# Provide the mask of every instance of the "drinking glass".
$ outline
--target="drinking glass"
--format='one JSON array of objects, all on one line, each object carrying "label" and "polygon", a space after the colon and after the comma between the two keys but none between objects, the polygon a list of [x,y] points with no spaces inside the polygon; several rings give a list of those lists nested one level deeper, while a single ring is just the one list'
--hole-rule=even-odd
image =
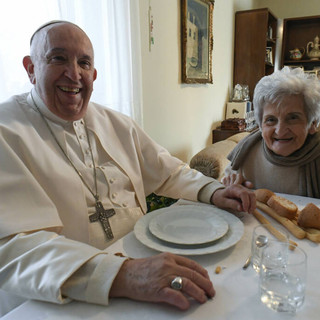
[{"label": "drinking glass", "polygon": [[305,298],[305,293],[307,273],[307,255],[301,248],[294,246],[292,251],[292,244],[278,241],[271,241],[263,248],[261,258],[260,269],[259,292],[261,301],[271,309],[281,312],[295,313],[298,308],[302,306]]},{"label": "drinking glass", "polygon": [[[251,250],[251,255],[252,265],[255,271],[259,273],[260,266],[261,255],[262,253],[263,247],[264,246],[260,247],[257,244],[257,238],[260,236],[265,236],[267,239],[267,241],[274,240],[276,240],[275,236],[267,229],[269,225],[265,224],[260,224],[254,228],[252,235]],[[287,230],[279,225],[275,226],[276,225],[271,224],[273,228],[274,228],[283,234],[284,238],[284,242],[288,242],[289,240],[289,234]]]}]

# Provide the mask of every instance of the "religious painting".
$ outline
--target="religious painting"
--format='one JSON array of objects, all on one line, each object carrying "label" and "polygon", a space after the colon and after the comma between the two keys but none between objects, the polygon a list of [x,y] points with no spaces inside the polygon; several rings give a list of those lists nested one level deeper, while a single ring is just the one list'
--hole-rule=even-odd
[{"label": "religious painting", "polygon": [[213,16],[214,0],[181,0],[181,23],[182,55],[182,83],[212,83],[212,61],[213,39]]}]

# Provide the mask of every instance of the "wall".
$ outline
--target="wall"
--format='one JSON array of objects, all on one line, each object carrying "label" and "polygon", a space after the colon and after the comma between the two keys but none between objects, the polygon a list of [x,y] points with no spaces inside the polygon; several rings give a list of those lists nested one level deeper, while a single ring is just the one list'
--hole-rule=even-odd
[{"label": "wall", "polygon": [[255,4],[257,8],[266,7],[270,9],[272,13],[280,19],[288,18],[297,17],[311,16],[320,15],[320,0],[306,0],[308,1],[302,0],[257,0]]},{"label": "wall", "polygon": [[[140,11],[142,54],[143,96],[143,104],[144,128],[148,134],[160,144],[167,148],[171,153],[184,161],[189,162],[192,156],[211,143],[211,131],[224,119],[225,105],[232,89],[233,55],[234,12],[238,10],[251,9],[253,5],[253,0],[215,0],[213,23],[214,28],[213,33],[214,38],[213,59],[213,84],[200,85],[196,84],[189,85],[181,84],[180,51],[180,0],[140,0]],[[153,33],[154,37],[154,44],[149,52],[148,15],[149,3],[152,9],[154,25]]]}]

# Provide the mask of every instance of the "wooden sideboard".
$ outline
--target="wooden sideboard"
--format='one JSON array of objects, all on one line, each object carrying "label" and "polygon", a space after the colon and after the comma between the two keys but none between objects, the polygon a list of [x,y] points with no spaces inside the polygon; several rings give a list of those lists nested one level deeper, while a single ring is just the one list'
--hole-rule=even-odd
[{"label": "wooden sideboard", "polygon": [[248,132],[250,133],[257,129],[258,128],[256,125],[255,127],[249,130],[229,130],[221,129],[221,127],[217,127],[216,129],[212,130],[212,143],[218,142],[226,139],[233,135],[244,132]]},{"label": "wooden sideboard", "polygon": [[224,130],[219,127],[213,130],[212,131],[212,143],[218,142],[222,140],[224,140],[230,137],[231,136],[241,132],[245,132],[245,130]]}]

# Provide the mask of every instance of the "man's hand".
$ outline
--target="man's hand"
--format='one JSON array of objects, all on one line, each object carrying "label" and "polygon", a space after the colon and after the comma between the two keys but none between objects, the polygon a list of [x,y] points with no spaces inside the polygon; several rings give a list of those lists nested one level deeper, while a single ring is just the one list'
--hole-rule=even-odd
[{"label": "man's hand", "polygon": [[214,192],[211,198],[211,202],[218,207],[224,209],[229,209],[234,210],[240,212],[245,212],[252,213],[256,208],[256,198],[254,192],[239,184],[234,184],[230,186],[223,189],[219,189]]},{"label": "man's hand", "polygon": [[253,185],[251,181],[245,180],[241,173],[236,174],[234,173],[227,176],[223,177],[222,182],[225,186],[230,186],[234,184],[239,184],[252,189],[253,187]]},{"label": "man's hand", "polygon": [[[194,261],[187,258],[167,253],[163,253],[149,258],[139,259],[127,260],[122,266],[112,285],[109,296],[112,297],[126,297],[135,300],[167,303],[177,307],[182,310],[188,309],[190,305],[189,301],[190,297],[201,303],[205,303],[209,297],[215,296],[215,291],[206,270],[200,265]],[[171,288],[171,281],[178,276],[182,277],[182,287],[181,291],[176,290]]]}]

